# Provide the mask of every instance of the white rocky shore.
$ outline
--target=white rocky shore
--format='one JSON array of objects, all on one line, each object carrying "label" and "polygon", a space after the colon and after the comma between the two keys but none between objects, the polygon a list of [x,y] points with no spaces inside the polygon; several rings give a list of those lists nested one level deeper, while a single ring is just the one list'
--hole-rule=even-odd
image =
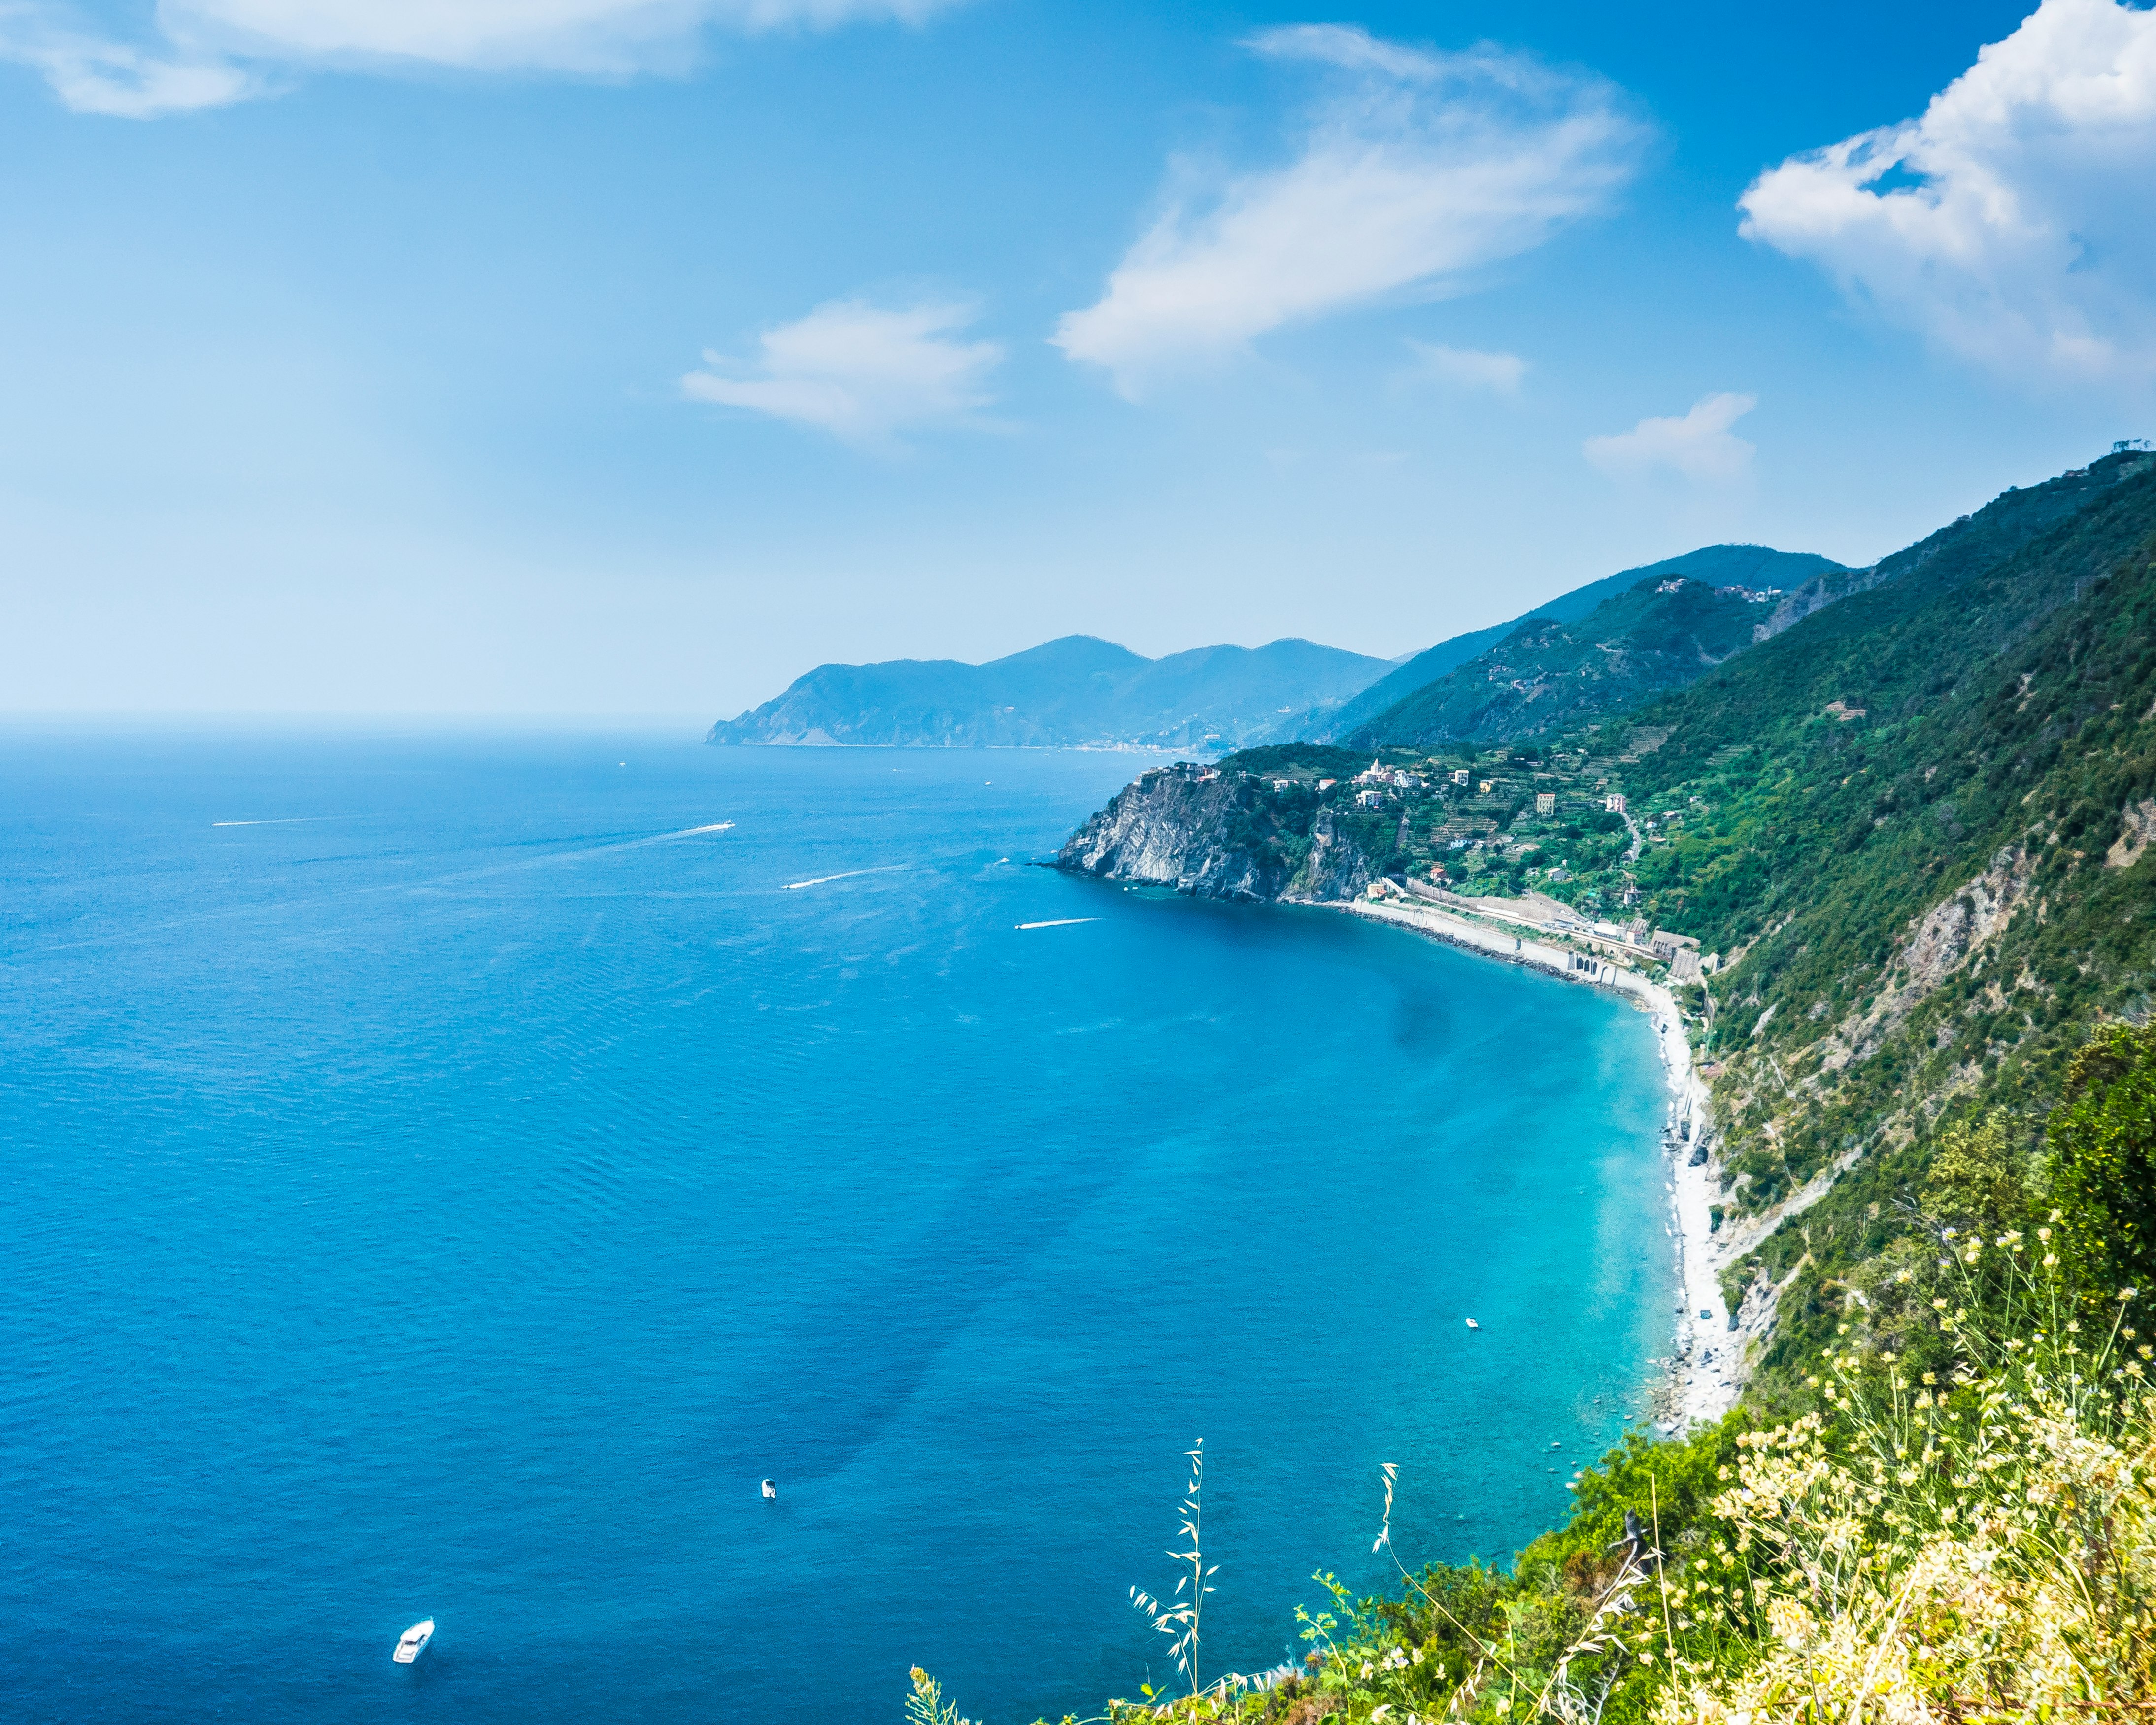
[{"label": "white rocky shore", "polygon": [[1618,993],[1651,1015],[1671,1098],[1664,1145],[1679,1296],[1667,1384],[1657,1423],[1668,1431],[1681,1430],[1698,1420],[1717,1419],[1735,1404],[1746,1378],[1746,1350],[1771,1320],[1771,1303],[1748,1300],[1732,1322],[1720,1286],[1722,1271],[1758,1237],[1756,1227],[1721,1235],[1714,1227],[1711,1208],[1718,1187],[1717,1139],[1709,1111],[1707,1086],[1695,1069],[1681,1014],[1668,990],[1636,972],[1596,955],[1592,943],[1566,944],[1554,933],[1538,937],[1527,924],[1499,925],[1428,902],[1394,896],[1333,904],[1362,917],[1408,929],[1511,963],[1522,964]]}]

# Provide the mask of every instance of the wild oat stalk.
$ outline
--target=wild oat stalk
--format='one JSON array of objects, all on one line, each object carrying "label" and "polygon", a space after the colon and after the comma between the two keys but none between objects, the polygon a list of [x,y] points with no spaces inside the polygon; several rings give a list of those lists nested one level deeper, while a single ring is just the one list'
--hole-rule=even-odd
[{"label": "wild oat stalk", "polygon": [[1188,1550],[1169,1550],[1167,1556],[1189,1567],[1189,1573],[1178,1578],[1173,1595],[1166,1600],[1132,1587],[1130,1599],[1158,1630],[1170,1636],[1177,1669],[1187,1681],[1194,1697],[1199,1692],[1198,1660],[1203,1599],[1214,1589],[1208,1582],[1219,1565],[1204,1566],[1202,1543],[1203,1439],[1184,1455],[1190,1463],[1190,1477],[1181,1507],[1180,1537],[1188,1540]]}]

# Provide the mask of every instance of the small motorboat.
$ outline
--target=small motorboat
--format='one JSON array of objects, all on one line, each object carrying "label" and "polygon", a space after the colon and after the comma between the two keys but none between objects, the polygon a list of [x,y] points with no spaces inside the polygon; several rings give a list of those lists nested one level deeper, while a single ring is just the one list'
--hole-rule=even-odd
[{"label": "small motorboat", "polygon": [[1476,1319],[1470,1317],[1465,1320],[1466,1327],[1471,1330],[1479,1330],[1481,1327]]},{"label": "small motorboat", "polygon": [[399,1638],[393,1656],[395,1663],[412,1665],[429,1645],[435,1628],[434,1620],[429,1619],[414,1625]]},{"label": "small motorboat", "polygon": [[778,1495],[774,1481],[769,1478],[764,1478],[761,1483],[761,1491],[762,1497],[767,1500],[775,1499]]}]

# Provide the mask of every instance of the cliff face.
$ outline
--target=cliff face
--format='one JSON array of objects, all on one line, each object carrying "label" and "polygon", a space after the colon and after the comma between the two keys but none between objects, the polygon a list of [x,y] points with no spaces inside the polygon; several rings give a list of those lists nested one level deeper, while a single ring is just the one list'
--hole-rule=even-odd
[{"label": "cliff face", "polygon": [[1349,899],[1363,891],[1376,874],[1363,849],[1336,824],[1332,811],[1301,798],[1265,798],[1249,779],[1233,774],[1205,778],[1173,768],[1145,773],[1127,788],[1069,839],[1056,859],[1057,868],[1106,879],[1164,886],[1197,896],[1248,901]]}]

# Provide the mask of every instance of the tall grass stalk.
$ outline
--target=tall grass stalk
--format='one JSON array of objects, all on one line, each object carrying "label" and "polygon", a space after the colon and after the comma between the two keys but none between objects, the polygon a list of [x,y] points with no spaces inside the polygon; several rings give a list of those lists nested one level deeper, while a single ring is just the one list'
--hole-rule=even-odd
[{"label": "tall grass stalk", "polygon": [[1170,1636],[1175,1666],[1188,1683],[1193,1697],[1200,1692],[1198,1663],[1203,1603],[1214,1589],[1209,1579],[1219,1566],[1205,1566],[1201,1532],[1204,1445],[1202,1437],[1186,1455],[1190,1476],[1181,1507],[1180,1537],[1188,1541],[1188,1550],[1168,1550],[1167,1556],[1188,1567],[1188,1573],[1179,1576],[1172,1595],[1165,1600],[1132,1587],[1130,1600],[1158,1630]]}]

